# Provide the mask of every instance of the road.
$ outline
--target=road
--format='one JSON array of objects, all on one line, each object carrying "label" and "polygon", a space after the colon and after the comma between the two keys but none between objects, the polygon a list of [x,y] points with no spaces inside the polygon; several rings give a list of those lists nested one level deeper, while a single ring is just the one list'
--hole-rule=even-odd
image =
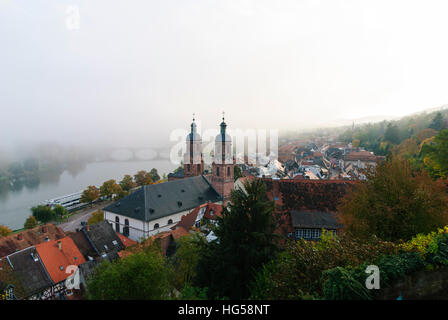
[{"label": "road", "polygon": [[92,213],[104,207],[110,203],[110,201],[106,202],[103,202],[95,205],[91,207],[85,208],[81,210],[77,213],[71,216],[67,221],[62,223],[58,225],[64,232],[71,231],[76,231],[76,229],[81,227],[81,222],[87,222],[87,220],[91,217]]}]

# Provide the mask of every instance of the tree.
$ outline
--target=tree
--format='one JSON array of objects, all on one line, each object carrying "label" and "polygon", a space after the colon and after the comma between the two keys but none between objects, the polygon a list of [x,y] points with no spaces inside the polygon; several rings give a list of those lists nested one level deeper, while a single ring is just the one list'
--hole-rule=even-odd
[{"label": "tree", "polygon": [[39,167],[39,164],[37,159],[33,158],[27,158],[24,162],[23,167],[25,171],[32,172],[37,172]]},{"label": "tree", "polygon": [[375,237],[362,241],[350,237],[346,235],[335,236],[328,232],[323,232],[319,241],[309,241],[302,239],[298,241],[288,241],[283,252],[274,260],[264,266],[257,274],[251,286],[251,299],[296,300],[321,298],[323,294],[322,289],[322,272],[329,269],[340,266],[358,265],[382,255],[393,253],[398,247],[392,243],[381,241]]},{"label": "tree", "polygon": [[114,199],[117,200],[121,199],[130,194],[129,193],[129,192],[124,190],[120,188],[115,195]]},{"label": "tree", "polygon": [[95,271],[93,276],[88,282],[87,288],[88,292],[88,298],[92,300],[131,300],[154,299],[165,299],[169,296],[171,289],[169,282],[171,270],[166,266],[163,255],[160,249],[154,245],[144,248],[142,252],[132,254],[127,257],[114,262],[104,261]]},{"label": "tree", "polygon": [[97,187],[93,186],[88,186],[83,192],[80,199],[80,202],[85,203],[91,203],[96,200],[100,197],[100,193]]},{"label": "tree", "polygon": [[428,127],[438,131],[442,130],[444,125],[444,120],[443,115],[439,112],[438,112],[431,122],[430,126]]},{"label": "tree", "polygon": [[425,129],[418,132],[415,136],[417,140],[417,143],[421,143],[425,140],[429,138],[431,138],[437,135],[438,133],[436,130],[428,128],[429,129]]},{"label": "tree", "polygon": [[209,289],[208,293],[210,298],[225,297],[232,299],[243,299],[249,297],[249,284],[252,280],[255,272],[264,264],[273,259],[278,251],[278,235],[273,234],[276,226],[273,214],[275,204],[267,199],[265,186],[262,180],[257,180],[246,182],[244,186],[246,192],[240,189],[232,191],[229,204],[223,209],[222,218],[217,219],[218,226],[213,230],[218,239],[210,242],[202,247],[201,256],[199,261],[196,280],[197,286]]},{"label": "tree", "polygon": [[100,195],[103,197],[110,198],[114,195],[120,192],[121,188],[120,185],[118,185],[114,179],[110,179],[112,180],[105,181],[101,187],[100,188]]},{"label": "tree", "polygon": [[448,224],[448,197],[445,190],[445,186],[439,181],[433,181],[426,171],[413,171],[410,162],[405,159],[392,158],[379,164],[375,170],[365,172],[367,180],[359,183],[356,187],[344,197],[338,209],[337,216],[344,225],[346,232],[357,237],[363,238],[373,235],[387,241],[407,240],[418,233],[425,233]]},{"label": "tree", "polygon": [[22,164],[19,162],[12,162],[8,167],[8,171],[11,175],[15,177],[19,177],[23,175],[24,174],[24,170]]},{"label": "tree", "polygon": [[153,183],[150,173],[147,172],[143,170],[140,170],[135,176],[134,174],[134,179],[137,185],[140,186],[149,185]]},{"label": "tree", "polygon": [[12,231],[11,229],[5,226],[1,225],[0,226],[0,237],[8,236],[8,235],[13,232]]},{"label": "tree", "polygon": [[156,182],[160,180],[160,177],[158,173],[157,169],[154,168],[150,170],[150,175],[153,182]]},{"label": "tree", "polygon": [[125,175],[121,181],[120,180],[119,184],[124,191],[128,191],[137,186],[137,185],[133,180],[132,176],[128,175]]},{"label": "tree", "polygon": [[68,214],[68,210],[64,207],[61,205],[56,205],[53,209],[54,212],[57,217],[62,217]]},{"label": "tree", "polygon": [[389,123],[386,131],[384,137],[386,141],[396,144],[399,144],[400,142],[400,133],[397,125],[392,123]]},{"label": "tree", "polygon": [[234,181],[238,180],[239,178],[243,177],[242,171],[240,167],[236,165],[234,167]]},{"label": "tree", "polygon": [[98,209],[98,210],[92,213],[91,217],[87,220],[88,225],[92,225],[96,223],[100,222],[104,220],[104,212],[100,209]]},{"label": "tree", "polygon": [[422,149],[422,153],[424,156],[424,162],[426,167],[433,177],[438,178],[448,178],[448,129],[442,131],[433,139],[433,143],[425,144]]},{"label": "tree", "polygon": [[174,267],[175,265],[174,280],[175,285],[179,290],[191,284],[196,275],[196,271],[198,262],[200,257],[200,250],[201,246],[205,244],[205,237],[200,233],[196,233],[192,235],[186,235],[179,238],[176,242],[177,248],[172,260]]},{"label": "tree", "polygon": [[38,224],[38,223],[37,219],[33,216],[32,215],[28,217],[24,225],[24,228],[27,229],[31,229],[37,226]]},{"label": "tree", "polygon": [[31,208],[32,214],[37,220],[43,223],[46,223],[51,221],[55,219],[56,217],[55,213],[51,208],[50,206],[43,205],[39,205]]}]

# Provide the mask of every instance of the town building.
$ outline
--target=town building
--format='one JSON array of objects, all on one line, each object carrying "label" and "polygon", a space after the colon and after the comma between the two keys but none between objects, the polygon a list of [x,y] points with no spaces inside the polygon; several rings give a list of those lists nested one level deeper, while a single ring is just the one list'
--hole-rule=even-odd
[{"label": "town building", "polygon": [[131,239],[136,241],[144,239],[161,232],[167,231],[181,220],[181,217],[189,213],[200,205],[208,202],[221,204],[229,199],[230,193],[234,188],[234,162],[231,137],[226,132],[227,125],[223,118],[220,127],[220,132],[215,139],[214,158],[212,164],[212,173],[208,176],[203,175],[202,141],[196,130],[196,125],[194,121],[191,125],[191,133],[186,137],[187,151],[184,157],[184,177],[159,184],[147,185],[125,197],[103,208],[105,220],[112,224],[116,231]]},{"label": "town building", "polygon": [[64,231],[60,228],[52,224],[45,224],[47,225],[38,226],[32,229],[22,231],[18,233],[3,237],[0,237],[0,257],[3,257],[13,253],[37,244],[50,240],[57,240],[65,237]]}]

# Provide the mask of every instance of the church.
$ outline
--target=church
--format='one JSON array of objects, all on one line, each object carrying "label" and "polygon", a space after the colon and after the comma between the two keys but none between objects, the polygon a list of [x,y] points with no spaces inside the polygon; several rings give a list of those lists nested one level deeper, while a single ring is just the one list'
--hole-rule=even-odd
[{"label": "church", "polygon": [[168,182],[144,186],[138,190],[123,198],[103,208],[105,219],[114,226],[115,231],[121,233],[133,240],[142,240],[160,232],[167,231],[179,222],[183,216],[189,213],[197,207],[208,202],[222,204],[228,200],[230,193],[234,188],[234,158],[232,152],[232,139],[226,132],[227,125],[223,118],[220,127],[220,132],[215,139],[214,155],[211,174],[205,175],[202,148],[202,138],[197,132],[197,127],[194,118],[191,124],[191,131],[186,138],[186,151],[184,158],[183,174],[171,175]]}]

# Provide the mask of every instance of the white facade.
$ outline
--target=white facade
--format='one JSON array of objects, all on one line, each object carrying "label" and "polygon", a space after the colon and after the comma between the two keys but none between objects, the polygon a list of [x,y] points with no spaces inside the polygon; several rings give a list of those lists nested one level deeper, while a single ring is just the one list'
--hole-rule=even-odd
[{"label": "white facade", "polygon": [[[104,211],[104,219],[111,223],[115,231],[117,231],[131,239],[131,240],[140,241],[161,232],[167,231],[181,220],[182,216],[191,213],[195,208],[190,209],[167,216],[152,220],[148,222],[131,218],[129,217],[106,211]],[[127,225],[129,228],[129,233],[128,235],[124,232]],[[118,227],[116,220],[118,217]],[[128,221],[129,225],[126,224],[126,220]],[[220,204],[223,202],[215,202]]]}]

